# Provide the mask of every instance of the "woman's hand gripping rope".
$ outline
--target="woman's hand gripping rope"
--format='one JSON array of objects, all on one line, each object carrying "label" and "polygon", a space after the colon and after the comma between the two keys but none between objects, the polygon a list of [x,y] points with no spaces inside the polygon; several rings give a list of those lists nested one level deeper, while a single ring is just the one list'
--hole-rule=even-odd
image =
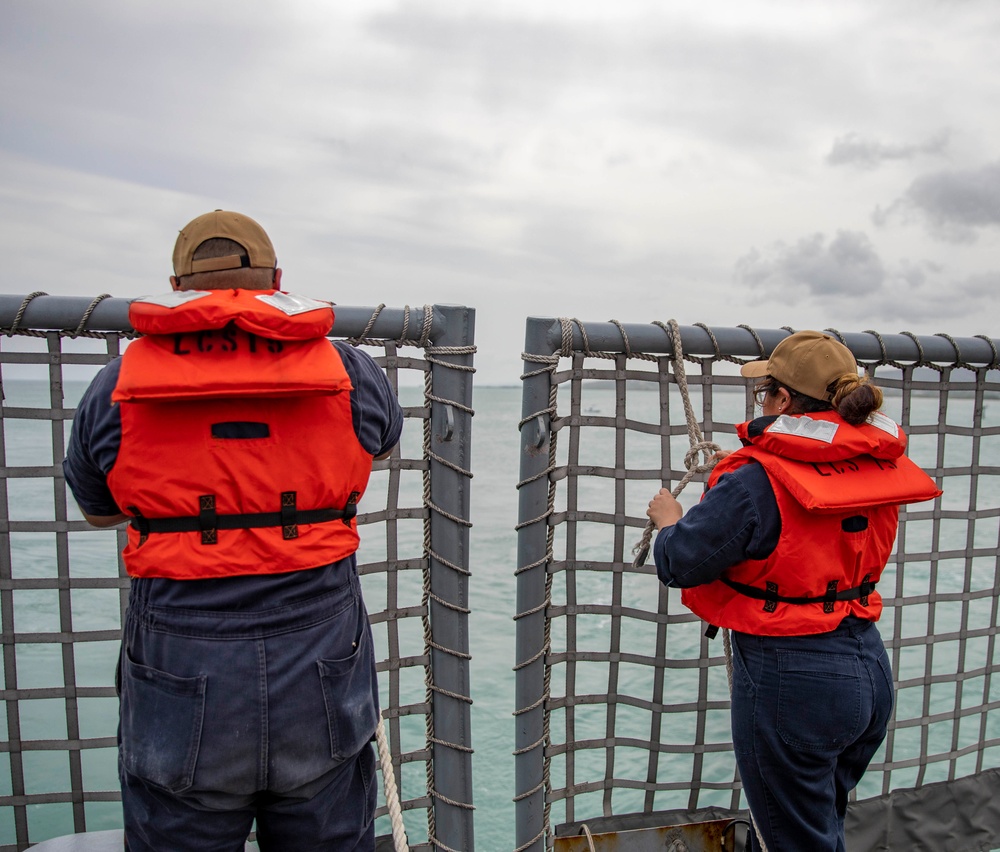
[{"label": "woman's hand gripping rope", "polygon": [[[683,509],[676,498],[688,483],[695,475],[711,471],[719,461],[729,455],[728,451],[723,450],[713,442],[702,440],[692,444],[685,456],[685,465],[688,470],[672,491],[662,487],[649,503],[646,513],[649,519],[640,540],[633,549],[633,568],[642,567],[647,559],[653,534],[658,530],[676,523],[683,516]],[[698,453],[704,453],[704,462],[698,463]]]},{"label": "woman's hand gripping rope", "polygon": [[677,499],[666,488],[662,488],[649,503],[646,514],[657,530],[673,525],[679,521],[683,514],[683,508]]}]

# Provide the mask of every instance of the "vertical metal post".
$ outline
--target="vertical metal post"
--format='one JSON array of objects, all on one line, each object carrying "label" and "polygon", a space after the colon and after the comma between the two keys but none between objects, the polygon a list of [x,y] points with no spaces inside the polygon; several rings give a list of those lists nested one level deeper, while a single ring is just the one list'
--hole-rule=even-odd
[{"label": "vertical metal post", "polygon": [[524,379],[522,389],[522,420],[529,418],[521,427],[520,484],[519,488],[516,609],[515,750],[515,841],[518,850],[541,852],[545,845],[544,732],[546,583],[548,566],[548,478],[545,474],[549,464],[551,374],[544,368],[554,352],[548,333],[554,321],[550,319],[527,318],[525,352],[541,356],[539,361],[525,360],[524,373],[541,372]]},{"label": "vertical metal post", "polygon": [[434,310],[444,318],[444,331],[427,351],[432,373],[430,484],[431,515],[430,586],[430,619],[434,646],[430,649],[434,688],[432,713],[435,735],[433,758],[435,786],[433,806],[436,838],[448,848],[465,852],[474,849],[473,812],[469,614],[469,561],[470,473],[471,463],[472,375],[475,310],[466,307],[437,305]]},{"label": "vertical metal post", "polygon": [[[70,570],[69,542],[66,527],[68,518],[65,480],[62,474],[61,461],[65,454],[65,425],[60,416],[54,416],[50,423],[52,446],[52,462],[55,473],[52,480],[54,517],[56,523],[55,546],[58,576],[67,584],[58,593],[60,630],[63,634],[72,636],[74,631]],[[73,744],[80,741],[79,705],[77,695],[76,668],[76,643],[71,641],[62,643],[61,647],[67,739]],[[62,341],[59,333],[51,332],[47,334],[49,358],[49,411],[62,413],[65,404]],[[83,789],[83,760],[80,749],[70,746],[68,753],[74,831],[80,833],[86,832],[86,818]]]},{"label": "vertical metal post", "polygon": [[[0,632],[0,643],[2,647],[2,674],[5,726],[0,728],[4,748],[9,754],[9,788],[6,777],[0,780],[15,799],[23,799],[26,791],[23,755],[21,743],[20,704],[18,698],[17,658],[14,640],[14,588],[9,516],[8,457],[6,445],[6,406],[0,405],[0,464],[2,468],[0,479]],[[27,805],[18,803],[12,805],[14,839],[18,849],[28,847]],[[2,394],[3,374],[0,367],[0,394]]]}]

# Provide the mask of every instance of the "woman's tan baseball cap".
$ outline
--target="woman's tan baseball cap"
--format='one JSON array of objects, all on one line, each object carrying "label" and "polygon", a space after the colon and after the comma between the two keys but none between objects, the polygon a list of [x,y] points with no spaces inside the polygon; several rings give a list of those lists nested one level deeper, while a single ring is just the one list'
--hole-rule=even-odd
[{"label": "woman's tan baseball cap", "polygon": [[[173,252],[174,274],[179,277],[196,273],[244,267],[273,269],[276,265],[276,256],[272,243],[263,228],[249,216],[231,211],[217,210],[195,218],[180,231]],[[194,251],[205,241],[214,238],[224,238],[236,242],[246,250],[247,258],[237,255],[193,260]]]},{"label": "woman's tan baseball cap", "polygon": [[793,334],[781,341],[772,352],[769,359],[750,362],[742,366],[741,373],[744,377],[754,378],[770,376],[790,389],[819,400],[829,401],[833,398],[826,388],[843,376],[849,374],[858,375],[856,359],[849,349],[831,336],[818,331],[802,331]]}]

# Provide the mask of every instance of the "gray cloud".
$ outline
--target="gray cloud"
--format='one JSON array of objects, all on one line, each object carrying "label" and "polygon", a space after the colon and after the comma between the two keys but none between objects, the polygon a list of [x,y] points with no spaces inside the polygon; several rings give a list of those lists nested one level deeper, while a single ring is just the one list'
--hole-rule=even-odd
[{"label": "gray cloud", "polygon": [[[480,309],[480,364],[516,360],[522,314],[648,317],[652,292],[672,315],[730,323],[773,319],[779,305],[791,325],[857,327],[876,301],[889,317],[932,311],[962,326],[979,318],[948,295],[959,285],[977,293],[995,278],[960,278],[994,265],[987,246],[936,255],[960,274],[899,261],[901,255],[924,257],[921,231],[895,233],[876,252],[858,215],[902,193],[884,189],[889,174],[844,182],[844,169],[916,163],[945,151],[943,140],[928,139],[927,116],[955,131],[946,153],[957,168],[994,159],[997,117],[981,105],[997,101],[997,76],[979,73],[994,58],[996,14],[990,4],[916,0],[901,15],[896,3],[791,4],[730,0],[716,7],[623,0],[613,4],[515,0],[485,5],[452,0],[379,0],[375,3],[318,3],[313,0],[175,0],[171,4],[5,0],[0,42],[0,242],[15,291],[147,293],[164,286],[170,241],[179,223],[216,206],[244,209],[264,222],[274,237],[289,285],[310,295],[389,303],[462,302]],[[918,182],[891,215],[916,219],[942,207],[940,187]],[[951,213],[939,217],[974,234],[986,217]],[[761,231],[797,235],[782,247],[761,243]],[[732,259],[759,245],[739,263],[744,289],[732,287]],[[873,127],[877,137],[838,133]]]},{"label": "gray cloud", "polygon": [[855,133],[849,133],[834,140],[833,146],[825,159],[828,164],[834,166],[851,166],[861,169],[873,169],[887,161],[910,160],[922,155],[940,155],[946,152],[949,140],[949,131],[943,131],[925,142],[913,144],[889,144]]},{"label": "gray cloud", "polygon": [[829,243],[825,235],[816,233],[801,239],[792,245],[777,242],[764,253],[755,249],[737,261],[736,272],[739,281],[751,287],[795,301],[805,296],[825,297],[870,294],[879,290],[885,281],[885,268],[870,239],[864,233],[840,230]]},{"label": "gray cloud", "polygon": [[404,2],[392,10],[373,14],[366,24],[369,35],[401,51],[409,71],[406,84],[422,91],[423,98],[469,92],[491,109],[533,112],[547,107],[562,88],[588,80],[597,81],[601,69],[610,66],[614,47],[584,25],[564,21],[528,20],[480,11],[474,5],[459,15]]},{"label": "gray cloud", "polygon": [[239,179],[260,169],[260,139],[273,109],[277,86],[271,69],[283,61],[283,35],[290,27],[282,18],[263,28],[251,10],[263,4],[250,0],[245,10],[225,3],[202,6],[191,0],[181,0],[169,6],[141,4],[123,6],[110,0],[58,6],[14,0],[4,8],[0,39],[0,115],[0,148],[17,155],[77,171],[119,178],[154,187],[174,189],[187,185],[203,187],[207,193],[229,194]]},{"label": "gray cloud", "polygon": [[407,70],[403,82],[427,100],[470,97],[482,108],[500,115],[529,115],[573,122],[589,115],[606,126],[616,120],[720,142],[739,137],[742,146],[773,156],[804,141],[811,121],[856,114],[868,83],[841,51],[829,49],[836,37],[824,32],[781,31],[767,28],[718,28],[693,19],[672,19],[654,12],[595,20],[583,15],[510,16],[488,7],[469,6],[461,15],[412,2],[403,2],[368,19],[367,34],[397,49]]},{"label": "gray cloud", "polygon": [[[734,138],[763,168],[810,144],[815,122],[842,124],[879,100],[869,80],[836,44],[850,33],[843,30],[716,26],[684,15],[675,18],[652,7],[606,16],[565,13],[553,3],[527,15],[514,4],[487,7],[449,2],[379,4],[376,11],[332,3],[321,15],[307,3],[291,3],[287,14],[253,16],[243,10],[265,9],[267,2],[222,0],[203,9],[193,0],[124,11],[112,0],[94,0],[51,16],[25,0],[15,0],[0,37],[0,70],[9,84],[0,93],[0,145],[32,159],[172,189],[194,184],[224,195],[253,180],[286,178],[289,162],[307,162],[340,179],[344,172],[394,182],[492,165],[498,149],[523,153],[528,144],[541,148],[563,129],[577,139],[592,132],[595,160],[608,169],[621,162],[675,161],[678,147],[716,145],[728,150]],[[150,50],[153,41],[172,50]],[[610,151],[597,151],[606,138]]]},{"label": "gray cloud", "polygon": [[738,282],[783,305],[796,306],[797,313],[814,312],[819,324],[832,322],[836,325],[859,323],[888,328],[900,325],[928,327],[958,320],[968,322],[970,304],[976,304],[976,314],[981,317],[993,316],[1000,307],[1000,273],[996,270],[958,276],[938,262],[903,260],[884,264],[868,235],[860,232],[838,231],[832,240],[819,232],[803,238],[793,244],[775,243],[764,252],[754,249],[736,263],[736,277]]},{"label": "gray cloud", "polygon": [[995,271],[957,277],[937,265],[929,263],[918,264],[903,262],[889,271],[885,286],[866,302],[866,310],[874,317],[886,318],[884,321],[915,323],[940,328],[957,320],[969,321],[969,304],[975,304],[976,326],[996,336],[989,327],[990,317],[995,316],[1000,305],[1000,272]]},{"label": "gray cloud", "polygon": [[341,136],[319,140],[322,151],[320,155],[323,166],[342,180],[359,180],[403,186],[421,186],[436,190],[447,187],[453,190],[463,189],[476,178],[482,179],[496,163],[496,157],[489,149],[462,138],[416,128],[383,126],[362,127],[347,131]]},{"label": "gray cloud", "polygon": [[886,209],[876,208],[872,220],[881,227],[894,221],[908,222],[915,220],[923,220],[936,237],[951,242],[975,242],[978,229],[1000,225],[1000,161],[972,169],[942,171],[922,176],[913,182],[903,195]]}]

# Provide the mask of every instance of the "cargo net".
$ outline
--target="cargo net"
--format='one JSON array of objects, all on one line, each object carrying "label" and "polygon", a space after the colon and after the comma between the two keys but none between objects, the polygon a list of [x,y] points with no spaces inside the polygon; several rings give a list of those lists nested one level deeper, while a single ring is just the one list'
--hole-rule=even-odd
[{"label": "cargo net", "polygon": [[[543,702],[545,727],[538,741],[520,752],[543,747],[544,827],[519,848],[531,847],[544,835],[550,848],[556,834],[581,834],[583,823],[596,832],[647,826],[649,814],[667,813],[666,824],[745,810],[732,751],[727,673],[722,637],[709,641],[703,624],[681,604],[680,591],[660,584],[651,559],[633,568],[634,549],[647,523],[646,505],[661,486],[674,490],[685,477],[693,479],[678,498],[687,509],[701,498],[712,442],[730,451],[739,447],[733,424],[753,417],[752,387],[738,373],[739,365],[760,356],[754,351],[705,357],[685,355],[676,369],[671,356],[634,352],[620,323],[623,353],[589,352],[585,327],[577,321],[563,320],[563,351],[549,357],[525,353],[526,377],[548,371],[551,385],[550,408],[524,417],[523,429],[541,414],[551,415],[548,514],[522,523],[547,523],[549,551],[518,570],[547,565],[544,695],[516,710],[516,716]],[[956,345],[955,363],[900,363],[887,357],[862,365],[885,392],[884,412],[901,424],[909,437],[909,454],[945,491],[940,500],[903,507],[897,545],[879,584],[886,606],[880,625],[896,677],[897,705],[886,740],[854,795],[859,800],[977,773],[1000,764],[1000,681],[997,654],[1000,517],[1000,380],[994,343],[990,365],[964,363]],[[696,435],[689,427],[678,372],[697,420]],[[584,346],[570,347],[574,329]],[[670,341],[672,329],[657,323]]]},{"label": "cargo net", "polygon": [[[3,392],[0,427],[3,476],[0,480],[0,639],[3,655],[0,688],[0,852],[13,852],[52,837],[122,827],[116,737],[119,710],[114,681],[122,622],[128,599],[128,579],[118,556],[125,543],[125,530],[94,530],[83,520],[65,484],[61,468],[75,407],[98,369],[121,353],[134,333],[85,331],[86,315],[75,330],[45,331],[22,327],[18,320],[0,332],[0,380]],[[447,742],[448,733],[435,730],[432,714],[428,566],[430,503],[428,497],[432,347],[428,341],[431,308],[424,308],[425,326],[404,327],[398,340],[369,339],[365,332],[349,342],[367,348],[397,388],[407,421],[400,446],[388,460],[377,462],[358,514],[362,543],[357,557],[366,602],[373,627],[383,712],[405,827],[412,848],[434,848],[434,742]],[[381,789],[375,834],[388,835],[394,830]]]}]

